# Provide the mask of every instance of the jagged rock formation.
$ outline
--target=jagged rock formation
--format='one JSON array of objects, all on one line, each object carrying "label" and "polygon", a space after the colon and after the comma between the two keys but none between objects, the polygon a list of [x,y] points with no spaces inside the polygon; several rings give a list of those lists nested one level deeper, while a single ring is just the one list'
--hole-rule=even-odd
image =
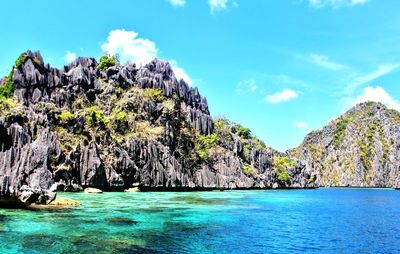
[{"label": "jagged rock formation", "polygon": [[0,181],[0,196],[4,196],[6,201],[13,201],[13,197],[17,197],[22,203],[28,204],[33,202],[48,203],[52,201],[55,197],[55,189],[53,185],[54,181],[52,176],[52,172],[49,169],[49,164],[53,156],[57,156],[57,147],[51,134],[47,130],[43,130],[43,134],[33,141],[27,132],[17,123],[6,124],[0,120],[1,150],[1,155],[0,166],[1,170]]},{"label": "jagged rock formation", "polygon": [[400,179],[400,112],[387,108],[381,103],[368,102],[357,105],[338,118],[330,122],[327,126],[320,130],[314,131],[307,135],[303,142],[299,147],[289,151],[291,155],[305,161],[308,167],[313,169],[317,173],[320,185],[325,186],[351,186],[374,187],[399,187]]},{"label": "jagged rock formation", "polygon": [[55,189],[66,191],[80,191],[85,187],[93,187],[105,190],[123,190],[130,187],[139,186],[144,189],[196,189],[231,188],[292,188],[313,187],[317,185],[316,179],[301,161],[290,159],[268,147],[252,135],[248,129],[225,120],[214,121],[210,115],[207,102],[197,89],[190,87],[182,80],[177,80],[169,64],[155,59],[147,65],[138,68],[134,64],[122,65],[115,63],[108,66],[91,58],[79,58],[61,69],[56,69],[44,64],[40,54],[28,51],[20,56],[9,76],[2,80],[0,87],[1,108],[0,119],[0,196],[3,200],[17,200],[27,203],[49,203],[55,196]]}]

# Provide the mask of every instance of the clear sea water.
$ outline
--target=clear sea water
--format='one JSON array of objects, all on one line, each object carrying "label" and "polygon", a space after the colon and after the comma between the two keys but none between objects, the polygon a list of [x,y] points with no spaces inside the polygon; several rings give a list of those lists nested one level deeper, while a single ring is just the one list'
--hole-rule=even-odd
[{"label": "clear sea water", "polygon": [[288,253],[400,253],[400,191],[385,189],[318,189],[316,190],[288,190],[187,192],[107,193],[100,194],[62,193],[58,195],[79,201],[83,204],[78,207],[49,211],[0,210],[0,253]]}]

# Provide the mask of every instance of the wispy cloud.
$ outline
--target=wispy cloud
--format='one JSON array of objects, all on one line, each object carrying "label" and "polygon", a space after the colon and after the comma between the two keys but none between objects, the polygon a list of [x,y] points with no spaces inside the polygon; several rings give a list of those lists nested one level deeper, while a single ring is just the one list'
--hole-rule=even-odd
[{"label": "wispy cloud", "polygon": [[353,7],[358,5],[362,5],[368,2],[370,0],[308,0],[309,6],[313,8],[320,8],[329,7],[333,8],[348,7]]},{"label": "wispy cloud", "polygon": [[74,53],[69,51],[67,51],[65,56],[64,59],[67,64],[68,64],[74,61],[77,57],[78,56]]},{"label": "wispy cloud", "polygon": [[235,0],[208,0],[208,3],[210,7],[210,13],[212,14],[216,12],[225,10],[230,7],[236,7],[238,6],[238,2]]},{"label": "wispy cloud", "polygon": [[379,78],[390,73],[394,71],[400,67],[400,64],[395,63],[397,64],[387,64],[379,65],[377,69],[369,73],[363,75],[359,75],[352,78],[352,79],[345,88],[345,93],[350,94],[348,93],[353,93],[355,89],[363,85],[367,85],[367,83]]},{"label": "wispy cloud", "polygon": [[331,70],[336,71],[342,70],[347,68],[346,66],[335,62],[331,60],[330,60],[329,56],[317,54],[313,54],[312,52],[307,58],[307,60],[318,66]]},{"label": "wispy cloud", "polygon": [[364,88],[362,92],[358,95],[354,97],[345,98],[344,101],[344,105],[346,108],[356,105],[357,103],[368,102],[366,101],[380,102],[384,104],[389,108],[395,109],[400,111],[400,102],[389,95],[389,93],[380,86],[373,87],[369,86]]},{"label": "wispy cloud", "polygon": [[271,94],[266,96],[265,99],[268,102],[274,104],[289,101],[294,99],[298,97],[298,93],[296,91],[289,89],[283,89],[282,91]]},{"label": "wispy cloud", "polygon": [[[131,31],[127,31],[122,29],[111,30],[106,41],[101,46],[103,51],[108,54],[114,55],[118,54],[120,58],[121,62],[132,62],[141,65],[147,64],[154,59],[158,57],[158,49],[155,43],[149,39],[141,38],[137,32]],[[192,84],[192,80],[183,68],[179,67],[175,60],[170,60],[170,63],[175,75],[178,79],[183,79],[190,85]]]},{"label": "wispy cloud", "polygon": [[178,7],[182,7],[186,4],[186,0],[168,0],[168,1],[172,6],[176,8]]},{"label": "wispy cloud", "polygon": [[308,124],[302,121],[297,121],[299,122],[294,122],[293,125],[297,128],[302,129],[306,129],[308,128]]},{"label": "wispy cloud", "polygon": [[250,79],[239,81],[236,87],[236,93],[239,94],[243,94],[252,93],[256,91],[257,89],[257,85],[255,79],[251,78],[253,79]]},{"label": "wispy cloud", "polygon": [[270,84],[283,87],[298,87],[310,89],[310,85],[304,81],[292,76],[285,74],[267,74],[263,73],[263,74],[258,75],[257,80],[261,80],[263,84]]},{"label": "wispy cloud", "polygon": [[299,56],[297,57],[320,67],[333,71],[338,72],[334,77],[336,83],[339,90],[338,94],[348,96],[353,94],[358,91],[358,88],[363,87],[370,85],[369,82],[373,81],[393,72],[400,68],[400,63],[388,63],[378,64],[376,68],[370,72],[360,71],[356,68],[350,65],[345,64],[336,62],[331,60],[330,56],[321,54],[309,53],[311,54]]}]

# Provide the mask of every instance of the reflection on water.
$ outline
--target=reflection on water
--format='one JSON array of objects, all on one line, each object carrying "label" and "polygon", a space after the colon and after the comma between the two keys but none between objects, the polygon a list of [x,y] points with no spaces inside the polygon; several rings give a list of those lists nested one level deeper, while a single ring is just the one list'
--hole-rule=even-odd
[{"label": "reflection on water", "polygon": [[0,210],[0,253],[393,253],[400,252],[400,220],[398,213],[400,206],[400,191],[373,189],[319,189],[321,190],[263,191],[227,191],[179,193],[169,192],[139,193],[104,193],[100,195],[90,195],[82,193],[62,193],[58,195],[80,201],[82,206],[64,209],[31,211],[23,210]]}]

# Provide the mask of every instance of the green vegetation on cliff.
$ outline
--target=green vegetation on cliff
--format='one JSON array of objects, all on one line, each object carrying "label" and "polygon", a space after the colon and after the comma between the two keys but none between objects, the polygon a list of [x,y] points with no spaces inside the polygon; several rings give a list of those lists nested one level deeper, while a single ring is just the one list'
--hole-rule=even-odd
[{"label": "green vegetation on cliff", "polygon": [[355,116],[351,114],[342,117],[338,119],[338,122],[337,122],[335,131],[333,143],[336,149],[343,145],[343,141],[345,136],[345,132],[349,123],[350,123],[354,120]]},{"label": "green vegetation on cliff", "polygon": [[[2,85],[1,83],[0,86],[0,100],[4,101],[9,98],[13,97],[13,95],[15,88],[12,79],[14,72],[14,68],[18,69],[27,61],[28,57],[27,53],[22,53],[17,59],[14,64],[13,68],[10,72],[5,78]],[[7,105],[3,103],[6,107]]]},{"label": "green vegetation on cliff", "polygon": [[20,55],[16,61],[14,65],[14,69],[15,68],[19,69],[25,62],[28,58],[28,55],[25,53],[24,53]]},{"label": "green vegetation on cliff", "polygon": [[245,139],[247,139],[251,137],[251,133],[250,129],[243,126],[239,124],[233,124],[231,127],[231,131],[235,134],[236,134]]},{"label": "green vegetation on cliff", "polygon": [[15,89],[14,85],[12,81],[12,77],[13,73],[12,70],[10,73],[5,79],[3,83],[3,84],[0,85],[0,100],[3,100],[12,97]]},{"label": "green vegetation on cliff", "polygon": [[89,126],[94,127],[95,127],[98,125],[106,126],[109,121],[105,116],[104,111],[98,107],[94,106],[93,106],[86,109],[87,118]]},{"label": "green vegetation on cliff", "polygon": [[98,68],[104,71],[110,67],[115,66],[118,62],[118,58],[116,56],[112,56],[104,55],[100,57],[100,62],[99,60]]},{"label": "green vegetation on cliff", "polygon": [[199,134],[196,140],[196,149],[201,159],[208,159],[210,154],[210,149],[214,148],[217,145],[218,137],[216,134],[207,135],[203,135]]},{"label": "green vegetation on cliff", "polygon": [[243,169],[243,171],[246,175],[250,175],[254,177],[257,175],[257,172],[255,168],[251,165],[247,163],[244,163],[243,167],[242,171]]},{"label": "green vegetation on cliff", "polygon": [[145,100],[152,101],[158,103],[163,101],[166,98],[163,95],[161,90],[159,89],[154,89],[148,88],[150,89],[144,89],[143,95]]},{"label": "green vegetation on cliff", "polygon": [[60,120],[62,123],[66,123],[73,118],[74,118],[74,114],[69,111],[65,111],[61,112],[58,116]]},{"label": "green vegetation on cliff", "polygon": [[277,180],[284,183],[290,181],[290,177],[288,169],[289,167],[293,167],[295,166],[295,162],[293,160],[286,156],[275,156],[274,159],[273,163],[274,169],[276,176]]}]

